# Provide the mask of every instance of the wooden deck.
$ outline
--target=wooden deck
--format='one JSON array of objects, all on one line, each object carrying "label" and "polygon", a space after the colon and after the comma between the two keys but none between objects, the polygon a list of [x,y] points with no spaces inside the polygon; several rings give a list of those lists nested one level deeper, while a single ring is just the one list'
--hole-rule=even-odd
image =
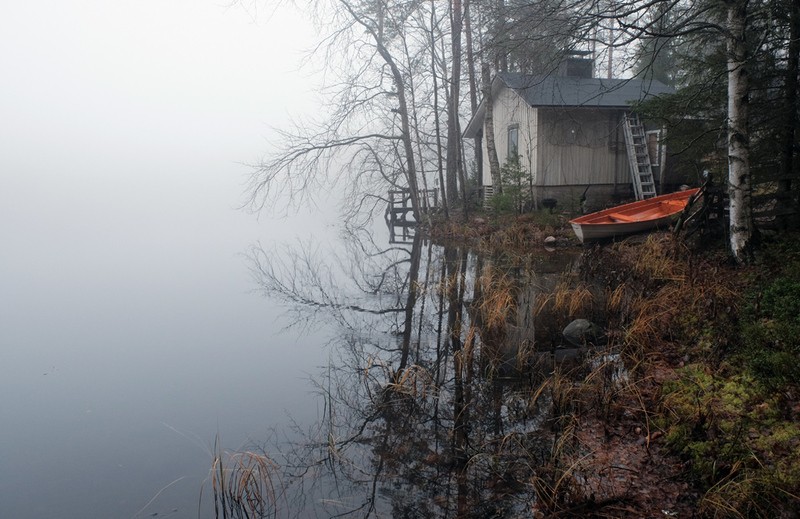
[{"label": "wooden deck", "polygon": [[[390,243],[409,243],[413,242],[414,231],[418,223],[417,217],[414,213],[410,189],[398,189],[388,191],[388,205],[385,218],[390,231]],[[419,200],[422,212],[426,213],[438,209],[438,189],[429,189],[419,191]]]}]

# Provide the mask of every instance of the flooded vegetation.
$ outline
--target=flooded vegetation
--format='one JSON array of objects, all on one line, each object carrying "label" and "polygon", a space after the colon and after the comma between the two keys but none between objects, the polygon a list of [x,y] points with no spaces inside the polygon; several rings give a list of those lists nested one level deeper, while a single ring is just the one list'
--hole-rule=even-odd
[{"label": "flooded vegetation", "polygon": [[[555,248],[533,247],[525,254],[476,253],[464,246],[437,245],[419,235],[409,244],[374,250],[364,244],[346,249],[352,261],[298,251],[292,265],[259,249],[251,258],[256,279],[266,295],[288,301],[301,326],[313,319],[336,322],[340,328],[325,365],[313,379],[321,404],[318,422],[297,426],[297,441],[265,445],[221,459],[214,495],[230,517],[551,517],[555,516],[616,517],[701,514],[729,516],[734,501],[750,516],[792,505],[797,482],[790,468],[794,455],[775,465],[759,465],[769,459],[768,448],[796,452],[789,366],[776,371],[777,359],[762,355],[734,373],[724,350],[737,349],[738,360],[746,357],[727,328],[734,327],[743,291],[734,276],[706,277],[723,266],[714,257],[690,252],[685,243],[665,233],[585,250],[558,239]],[[767,289],[762,300],[775,312],[774,303],[792,290],[783,285]],[[746,437],[731,435],[736,425],[750,424]],[[750,336],[770,334],[749,327]]]},{"label": "flooded vegetation", "polygon": [[[327,365],[314,383],[324,404],[319,422],[304,432],[303,440],[282,450],[278,509],[318,511],[321,515],[387,513],[395,517],[516,515],[530,509],[554,483],[542,479],[537,485],[531,480],[559,444],[568,404],[559,393],[559,381],[565,360],[577,361],[578,348],[565,348],[559,332],[571,315],[590,308],[592,295],[559,293],[578,255],[574,249],[515,259],[495,260],[471,253],[465,247],[437,246],[417,235],[411,244],[373,251],[363,245],[347,248],[362,253],[346,262],[315,257],[309,250],[278,258],[258,249],[252,257],[254,272],[264,292],[292,303],[299,319],[333,320],[341,326]],[[241,501],[231,501],[233,509],[247,504]]]},{"label": "flooded vegetation", "polygon": [[[259,249],[251,257],[254,274],[265,294],[290,302],[300,325],[308,325],[307,319],[335,320],[341,331],[331,345],[330,361],[313,381],[323,403],[318,423],[302,431],[302,440],[257,455],[241,454],[258,469],[244,468],[240,459],[232,460],[226,486],[214,488],[219,503],[226,503],[232,516],[245,511],[258,518],[264,512],[262,499],[241,498],[242,488],[253,485],[253,495],[269,500],[275,517],[314,513],[320,516],[465,517],[517,517],[537,513],[550,514],[577,503],[593,507],[599,496],[594,474],[585,473],[575,438],[578,415],[590,409],[611,413],[611,398],[631,382],[618,357],[603,346],[606,338],[586,333],[571,344],[561,331],[577,317],[602,322],[606,303],[604,288],[580,279],[580,248],[566,247],[515,257],[493,257],[476,254],[464,247],[435,245],[418,234],[411,244],[375,251],[364,245],[349,247],[350,261],[319,257],[307,249],[277,257]],[[265,491],[264,473],[271,474]]]}]

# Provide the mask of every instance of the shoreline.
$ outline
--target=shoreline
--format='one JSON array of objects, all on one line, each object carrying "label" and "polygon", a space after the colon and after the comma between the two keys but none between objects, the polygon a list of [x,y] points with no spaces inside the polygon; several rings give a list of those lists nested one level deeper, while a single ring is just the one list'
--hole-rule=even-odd
[{"label": "shoreline", "polygon": [[[570,445],[547,470],[556,470],[565,481],[580,481],[580,493],[592,499],[572,504],[572,511],[555,503],[533,512],[539,518],[555,513],[616,512],[615,517],[639,517],[641,513],[684,516],[727,515],[725,503],[734,502],[755,517],[766,502],[772,512],[794,510],[800,485],[800,440],[783,437],[796,430],[800,407],[796,380],[785,380],[778,388],[759,380],[758,371],[747,358],[752,347],[736,336],[759,322],[747,322],[746,300],[759,290],[759,284],[779,283],[783,276],[800,279],[800,250],[782,258],[781,248],[794,237],[786,236],[763,254],[760,263],[745,268],[732,265],[722,246],[696,239],[690,245],[670,233],[656,232],[594,247],[581,246],[563,215],[546,213],[517,216],[473,216],[466,222],[435,222],[423,232],[435,243],[465,245],[484,255],[524,256],[545,248],[545,238],[553,236],[556,247],[582,248],[579,278],[606,285],[606,307],[611,349],[619,351],[631,376],[631,384],[610,392],[589,382],[598,374],[593,369],[585,379],[573,381],[572,394],[577,408],[570,439]],[[699,383],[706,388],[707,399],[693,409],[684,396]],[[751,428],[746,439],[727,431],[731,425],[745,421]],[[733,395],[744,393],[745,404],[716,407]],[[791,454],[786,461],[762,447],[767,444]],[[789,412],[753,413],[752,409],[771,409],[781,407]],[[740,485],[759,479],[763,483],[747,490]],[[758,457],[726,453],[724,449],[743,453],[758,452]],[[735,365],[744,358],[745,368]],[[770,372],[760,374],[769,381]]]}]

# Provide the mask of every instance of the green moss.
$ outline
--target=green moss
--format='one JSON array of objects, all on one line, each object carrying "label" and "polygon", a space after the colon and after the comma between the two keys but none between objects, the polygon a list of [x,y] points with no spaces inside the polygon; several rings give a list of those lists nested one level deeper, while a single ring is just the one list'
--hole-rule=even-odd
[{"label": "green moss", "polygon": [[742,318],[741,330],[742,344],[739,351],[738,358],[760,383],[772,388],[779,389],[791,384],[796,384],[800,377],[800,281],[792,276],[779,276],[761,288],[758,284],[748,292]]},{"label": "green moss", "polygon": [[719,507],[734,506],[746,516],[761,517],[763,511],[779,505],[791,506],[800,487],[800,428],[793,420],[783,420],[778,400],[748,373],[725,375],[711,372],[701,364],[686,366],[680,373],[680,378],[664,386],[665,420],[668,444],[690,462],[691,471],[697,483],[708,490],[704,503],[718,513]]}]

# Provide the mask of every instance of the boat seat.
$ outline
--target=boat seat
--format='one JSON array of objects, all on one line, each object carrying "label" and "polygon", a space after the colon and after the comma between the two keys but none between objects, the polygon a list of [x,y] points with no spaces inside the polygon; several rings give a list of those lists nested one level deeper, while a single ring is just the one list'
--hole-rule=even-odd
[{"label": "boat seat", "polygon": [[638,221],[636,218],[625,215],[618,213],[609,213],[608,216],[615,220],[622,222],[634,222]]}]

